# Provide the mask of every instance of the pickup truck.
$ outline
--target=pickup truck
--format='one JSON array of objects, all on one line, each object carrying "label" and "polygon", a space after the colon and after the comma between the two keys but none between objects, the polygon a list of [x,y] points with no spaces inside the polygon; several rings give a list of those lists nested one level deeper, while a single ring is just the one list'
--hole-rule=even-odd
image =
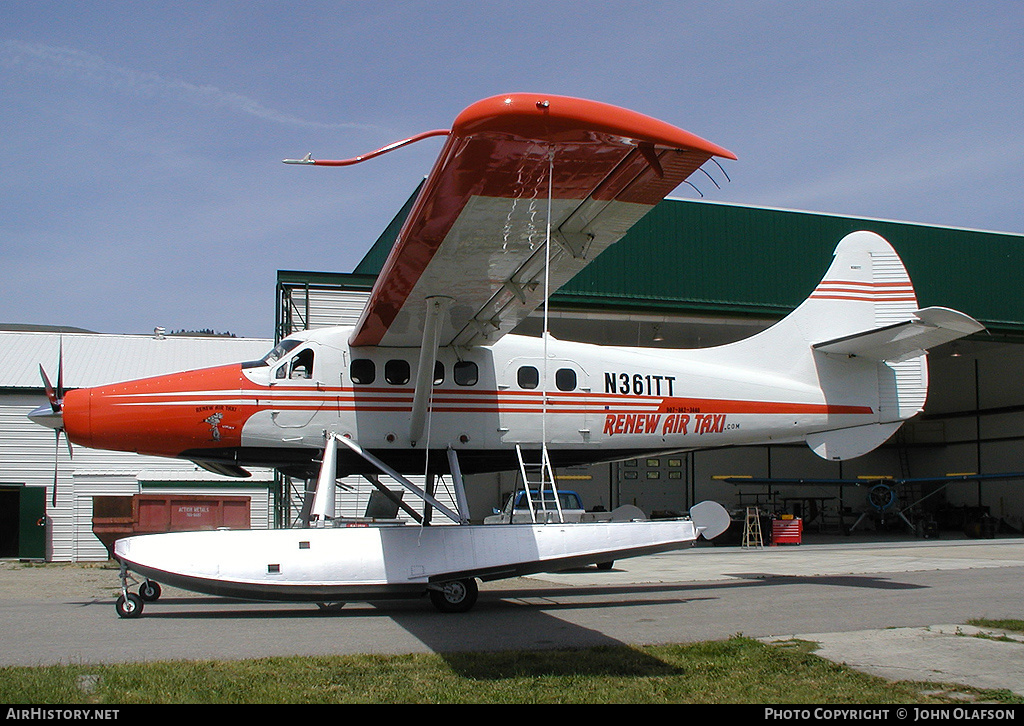
[{"label": "pickup truck", "polygon": [[[562,522],[579,522],[585,511],[580,497],[577,492],[569,490],[558,490],[558,504],[556,505],[553,491],[545,490],[543,503],[538,491],[534,490],[530,493],[537,522],[558,522],[558,505],[562,507]],[[530,506],[524,490],[520,490],[514,493],[514,514],[513,510],[513,495],[508,497],[502,510],[494,509],[494,515],[484,518],[484,524],[531,523]]]},{"label": "pickup truck", "polygon": [[[502,510],[494,509],[494,515],[484,518],[484,524],[527,524],[534,521],[539,522],[556,523],[560,521],[553,493],[549,491],[544,492],[543,509],[539,492],[531,490],[535,519],[531,518],[529,503],[526,498],[526,492],[521,490],[509,496]],[[609,521],[613,514],[604,511],[586,512],[583,507],[581,497],[574,491],[561,489],[558,493],[558,501],[562,510],[562,522],[586,522]],[[597,563],[598,569],[609,570],[614,565],[612,561]],[[515,503],[513,510],[513,499]]]}]

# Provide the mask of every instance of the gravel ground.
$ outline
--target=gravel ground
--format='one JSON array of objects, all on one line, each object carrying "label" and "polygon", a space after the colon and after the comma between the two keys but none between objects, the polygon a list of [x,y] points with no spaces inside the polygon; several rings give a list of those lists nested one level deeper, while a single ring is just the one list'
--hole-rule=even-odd
[{"label": "gravel ground", "polygon": [[5,560],[0,562],[0,599],[93,599],[116,598],[120,591],[119,566],[114,562],[78,563],[39,563]]}]

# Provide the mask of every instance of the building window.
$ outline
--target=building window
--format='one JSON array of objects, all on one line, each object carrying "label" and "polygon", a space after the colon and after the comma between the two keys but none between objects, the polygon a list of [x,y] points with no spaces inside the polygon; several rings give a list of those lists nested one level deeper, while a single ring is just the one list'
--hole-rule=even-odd
[{"label": "building window", "polygon": [[354,383],[364,385],[372,384],[375,380],[375,365],[373,361],[369,359],[354,359],[351,364],[350,369],[350,377]]},{"label": "building window", "polygon": [[476,363],[471,361],[459,361],[454,365],[453,376],[456,384],[463,386],[468,386],[475,385],[478,380],[478,368]]},{"label": "building window", "polygon": [[386,361],[384,373],[386,382],[393,385],[402,385],[407,383],[410,379],[410,366],[407,361],[399,359],[395,359]]},{"label": "building window", "polygon": [[517,380],[518,384],[521,389],[536,389],[539,384],[539,374],[538,369],[532,366],[522,366],[518,369],[517,376]]}]

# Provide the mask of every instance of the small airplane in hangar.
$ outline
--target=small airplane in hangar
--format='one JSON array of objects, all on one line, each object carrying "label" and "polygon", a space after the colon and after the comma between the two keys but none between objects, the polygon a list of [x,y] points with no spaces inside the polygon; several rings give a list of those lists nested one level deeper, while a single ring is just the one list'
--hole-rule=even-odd
[{"label": "small airplane in hangar", "polygon": [[[681,129],[639,113],[589,100],[521,93],[487,98],[464,109],[449,130],[428,132],[356,159],[328,162],[307,157],[290,163],[336,167],[356,163],[424,137],[443,135],[446,140],[355,325],[291,334],[258,361],[67,392],[46,384],[50,401],[30,416],[83,446],[186,459],[224,475],[247,476],[246,466],[273,467],[288,475],[317,481],[309,528],[261,531],[209,531],[136,536],[118,540],[114,552],[122,567],[121,616],[139,616],[143,600],[127,588],[128,571],[144,576],[142,598],[155,598],[159,582],[214,595],[321,603],[427,593],[441,610],[465,611],[476,601],[477,582],[684,547],[725,530],[729,516],[717,502],[701,502],[680,520],[591,522],[484,526],[469,523],[462,475],[525,468],[530,457],[554,488],[552,468],[709,447],[802,441],[826,459],[849,459],[875,449],[923,407],[927,392],[926,349],[983,330],[967,315],[938,306],[919,310],[910,278],[893,248],[874,232],[854,232],[840,241],[824,279],[787,318],[749,339],[709,349],[683,350],[608,347],[510,334],[517,324],[543,304],[550,295],[637,223],[650,209],[711,159],[736,159],[731,152]],[[333,527],[335,483],[340,475],[385,473],[459,526]],[[457,510],[442,505],[431,493],[435,475],[452,477]],[[417,488],[407,477],[426,473],[426,486]]]}]

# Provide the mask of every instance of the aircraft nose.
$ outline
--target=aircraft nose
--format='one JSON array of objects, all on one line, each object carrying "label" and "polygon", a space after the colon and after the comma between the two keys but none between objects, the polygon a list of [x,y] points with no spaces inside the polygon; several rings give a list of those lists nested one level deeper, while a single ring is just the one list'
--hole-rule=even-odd
[{"label": "aircraft nose", "polygon": [[62,405],[62,415],[65,432],[69,440],[76,444],[92,446],[92,418],[91,414],[92,400],[92,389],[78,389],[67,392]]},{"label": "aircraft nose", "polygon": [[240,365],[234,364],[68,391],[63,403],[63,427],[72,443],[95,449],[134,452],[147,455],[176,457],[187,451],[240,445],[242,427],[250,410],[238,402],[242,374]]}]

